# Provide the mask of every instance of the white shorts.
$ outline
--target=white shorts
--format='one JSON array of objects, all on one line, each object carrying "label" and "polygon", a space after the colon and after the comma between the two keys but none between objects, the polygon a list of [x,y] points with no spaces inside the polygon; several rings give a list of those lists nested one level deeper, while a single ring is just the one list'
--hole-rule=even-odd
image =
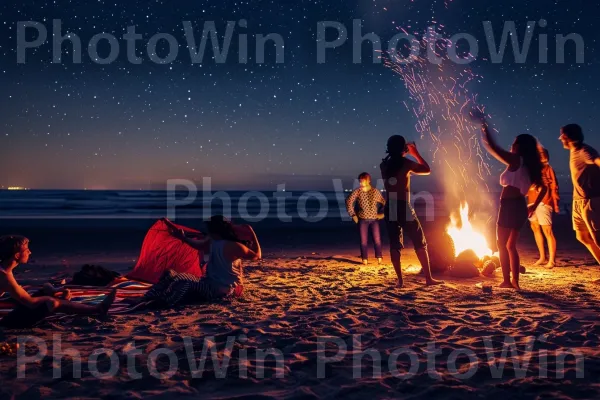
[{"label": "white shorts", "polygon": [[532,217],[528,219],[532,222],[535,222],[542,226],[552,226],[552,220],[553,208],[550,206],[543,203],[540,203],[535,211],[532,216]]}]

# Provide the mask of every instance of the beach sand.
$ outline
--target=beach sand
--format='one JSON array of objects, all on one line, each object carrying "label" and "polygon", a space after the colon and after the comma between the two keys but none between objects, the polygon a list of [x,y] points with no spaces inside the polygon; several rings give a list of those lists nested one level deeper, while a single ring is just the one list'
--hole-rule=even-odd
[{"label": "beach sand", "polygon": [[[495,277],[464,280],[441,276],[447,284],[428,288],[418,274],[417,260],[411,247],[404,250],[405,288],[395,289],[395,275],[385,247],[385,265],[360,265],[356,234],[348,225],[310,230],[297,228],[263,234],[264,260],[246,265],[246,291],[243,299],[215,304],[204,304],[159,311],[142,311],[129,315],[112,315],[103,320],[87,317],[48,323],[32,330],[0,333],[3,341],[14,341],[17,336],[33,335],[48,343],[48,356],[25,367],[26,377],[18,379],[16,357],[0,356],[0,398],[172,398],[176,397],[223,398],[358,398],[463,399],[596,398],[600,397],[599,309],[600,273],[583,247],[575,241],[567,216],[560,216],[556,224],[561,268],[529,267],[537,258],[530,230],[524,229],[520,249],[527,271],[521,278],[522,292],[498,289],[500,270]],[[71,274],[85,263],[96,263],[126,273],[135,262],[148,221],[102,227],[99,221],[79,228],[48,222],[43,225],[14,221],[9,228],[31,236],[35,263],[19,267],[18,278],[31,284]],[[234,348],[224,378],[220,378],[209,356],[202,377],[191,375],[189,359],[198,364],[207,337],[211,337],[222,357],[229,336]],[[64,358],[61,378],[53,379],[52,337],[60,334],[62,348],[79,350],[82,358],[82,377],[74,377],[72,359]],[[149,370],[147,360],[152,351],[162,348],[173,350],[174,375],[161,377]],[[102,356],[94,363],[92,352],[103,348],[112,350],[118,365],[116,376],[100,380],[91,371],[107,372],[111,364]],[[521,360],[508,355],[503,372],[496,375],[495,364],[501,357],[502,346],[513,339]],[[381,358],[381,372],[379,376],[370,355],[355,363],[361,352],[352,344],[358,340],[359,334],[362,350],[374,349]],[[319,341],[330,340],[321,355],[333,357],[340,342],[348,348],[336,361],[325,364],[319,360]],[[283,369],[268,356],[262,369],[257,353],[275,348],[283,354]],[[137,348],[140,354],[132,358],[140,377],[128,374],[128,352]],[[167,356],[157,357],[156,371],[166,371],[170,361]],[[494,285],[492,294],[484,293],[476,284],[484,281]],[[567,356],[561,369],[560,354],[567,350],[582,357]],[[520,372],[512,362],[529,360]],[[530,353],[525,352],[531,337],[535,338]],[[187,337],[194,349],[185,348]],[[497,358],[489,363],[492,351]]]}]

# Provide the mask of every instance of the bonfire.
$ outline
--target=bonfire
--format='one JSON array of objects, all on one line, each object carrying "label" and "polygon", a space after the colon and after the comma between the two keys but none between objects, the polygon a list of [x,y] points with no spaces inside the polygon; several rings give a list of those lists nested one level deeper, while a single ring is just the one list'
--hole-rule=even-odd
[{"label": "bonfire", "polygon": [[499,265],[499,261],[496,254],[490,247],[484,234],[473,226],[469,213],[469,207],[467,203],[463,203],[458,212],[451,216],[450,223],[446,229],[445,234],[447,239],[451,244],[451,248],[448,255],[450,259],[445,262],[445,269],[449,268],[452,275],[462,277],[469,277],[478,276],[480,272],[486,275],[492,275]]},{"label": "bonfire", "polygon": [[494,254],[490,248],[484,235],[476,230],[472,225],[469,216],[469,206],[465,202],[460,208],[460,211],[458,219],[455,215],[451,216],[451,222],[447,230],[454,243],[455,257],[457,257],[462,253],[469,250],[475,253],[478,259],[482,259],[486,256],[490,257]]}]

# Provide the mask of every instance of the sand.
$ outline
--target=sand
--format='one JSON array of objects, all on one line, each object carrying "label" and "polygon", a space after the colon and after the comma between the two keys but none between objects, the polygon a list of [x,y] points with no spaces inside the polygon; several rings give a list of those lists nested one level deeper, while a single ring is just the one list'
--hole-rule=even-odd
[{"label": "sand", "polygon": [[[560,268],[530,267],[537,257],[529,234],[525,235],[520,249],[528,272],[521,277],[522,292],[498,289],[499,276],[466,280],[448,278],[443,286],[425,287],[412,249],[404,251],[405,288],[397,290],[394,272],[387,257],[382,265],[361,266],[354,244],[285,243],[265,249],[265,259],[247,266],[246,294],[242,299],[229,302],[188,306],[170,310],[147,310],[128,315],[113,315],[103,320],[88,317],[50,323],[28,331],[2,333],[4,340],[14,341],[17,336],[34,335],[48,344],[48,355],[40,361],[27,364],[25,378],[17,378],[16,358],[0,355],[1,398],[171,398],[176,397],[225,398],[440,398],[444,399],[497,398],[598,398],[600,378],[598,305],[600,273],[584,249],[571,239],[561,239]],[[21,276],[30,278],[35,267],[35,282],[69,272],[76,266],[93,261],[125,272],[137,255],[135,246],[128,250],[79,252],[48,256],[34,265],[21,266]],[[222,357],[229,336],[233,348],[229,365],[221,379],[209,356],[202,377],[191,375],[189,358],[199,363],[206,338],[211,337]],[[81,378],[73,377],[73,362],[67,357],[62,364],[62,378],[53,379],[52,336],[60,334],[62,348],[80,351],[83,363]],[[514,366],[509,352],[503,372],[497,375],[494,366],[501,356],[502,345],[513,340],[520,356],[531,361],[521,370]],[[118,365],[115,376],[100,380],[91,370],[107,371],[111,365],[102,357],[95,363],[91,352],[104,348],[112,350]],[[176,368],[171,376],[159,376],[169,365],[168,356],[158,357],[156,371],[149,370],[147,359],[155,349],[171,349]],[[369,355],[355,363],[361,351],[352,344],[360,339],[362,350],[374,349],[381,358],[380,375]],[[263,370],[256,354],[269,349],[278,349],[284,361],[280,365],[267,356]],[[322,356],[335,356],[340,342],[349,350],[335,362],[323,363]],[[135,360],[140,377],[128,374],[128,357]],[[495,286],[489,295],[475,284],[487,281]],[[557,359],[564,350],[576,354],[565,358],[563,369]],[[139,356],[126,356],[132,349],[140,349]],[[185,342],[189,340],[194,350],[186,351]],[[490,363],[488,349],[498,358]],[[534,344],[529,353],[525,351],[529,342]],[[35,351],[30,344],[25,351]],[[540,368],[547,363],[547,372]]]}]

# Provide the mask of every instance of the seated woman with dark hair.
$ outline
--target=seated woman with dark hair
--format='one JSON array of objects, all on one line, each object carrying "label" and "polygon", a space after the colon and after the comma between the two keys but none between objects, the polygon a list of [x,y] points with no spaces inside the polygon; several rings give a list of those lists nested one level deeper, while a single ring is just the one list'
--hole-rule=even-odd
[{"label": "seated woman with dark hair", "polygon": [[214,216],[206,223],[208,230],[208,238],[199,240],[188,238],[183,231],[177,229],[172,225],[172,234],[194,248],[203,249],[210,240],[210,256],[206,270],[206,276],[200,277],[186,273],[178,273],[172,270],[166,270],[159,282],[149,290],[141,301],[157,301],[163,305],[172,306],[179,304],[215,300],[224,298],[241,296],[243,289],[243,260],[260,260],[262,256],[261,248],[255,233],[250,226],[245,226],[252,234],[253,240],[249,242],[242,241],[236,233],[234,225],[222,215]]}]

